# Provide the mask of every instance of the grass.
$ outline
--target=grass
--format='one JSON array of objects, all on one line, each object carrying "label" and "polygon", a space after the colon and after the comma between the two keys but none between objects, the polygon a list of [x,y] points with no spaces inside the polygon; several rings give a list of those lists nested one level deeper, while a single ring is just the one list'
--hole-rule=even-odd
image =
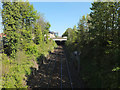
[{"label": "grass", "polygon": [[[16,54],[16,57],[14,58],[9,58],[9,56],[7,56],[7,55],[3,53],[2,58],[2,85],[0,85],[1,86],[3,87],[1,88],[27,88],[28,86],[27,87],[26,82],[28,78],[27,78],[32,72],[31,67],[34,67],[35,65],[35,63],[33,62],[40,63],[42,61],[40,57],[42,55],[46,56],[50,53],[48,52],[51,51],[55,48],[53,47],[57,47],[56,43],[52,41],[51,41],[47,43],[42,43],[39,45],[34,45],[34,44],[27,48],[30,48],[31,52],[32,53],[29,53],[24,50],[18,50]],[[38,60],[39,57],[39,62]]]}]

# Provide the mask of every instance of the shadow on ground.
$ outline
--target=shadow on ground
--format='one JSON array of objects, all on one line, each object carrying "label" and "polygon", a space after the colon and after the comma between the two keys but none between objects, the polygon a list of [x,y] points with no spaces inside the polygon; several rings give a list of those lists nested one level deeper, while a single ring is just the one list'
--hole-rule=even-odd
[{"label": "shadow on ground", "polygon": [[[59,70],[59,68],[57,65],[54,70],[55,70],[54,72],[50,72],[53,70],[53,66],[55,62],[56,59],[56,63],[59,63],[59,59],[58,58],[61,53],[59,51],[62,49],[58,47],[59,48],[56,48],[54,52],[49,52],[49,53],[48,57],[46,57],[42,54],[41,56],[37,58],[38,69],[36,68],[31,67],[31,73],[32,71],[31,75],[28,76],[27,84],[30,88],[41,87],[46,87],[44,88],[48,87],[48,80],[49,82],[52,80],[49,80],[49,76],[50,78],[52,73],[54,73],[57,69],[58,72],[57,72],[55,76],[59,77],[59,73],[60,73],[58,70]],[[52,79],[55,79],[53,76]],[[57,79],[58,81],[58,78]]]},{"label": "shadow on ground", "polygon": [[[31,68],[32,73],[30,74],[32,75],[28,76],[27,84],[29,87],[30,88],[52,88],[50,87],[55,88],[60,88],[61,86],[61,59],[62,61],[62,80],[63,88],[71,88],[70,82],[67,70],[66,62],[66,58],[64,54],[64,51],[62,47],[57,47],[59,48],[56,48],[54,52],[50,52],[48,57],[46,57],[43,55],[42,55],[37,59],[38,69],[34,68]],[[79,88],[81,87],[81,82],[79,80],[79,75],[78,75],[76,70],[73,67],[71,63],[69,70],[70,68],[71,77],[73,82],[72,82],[74,86],[72,87]]]}]

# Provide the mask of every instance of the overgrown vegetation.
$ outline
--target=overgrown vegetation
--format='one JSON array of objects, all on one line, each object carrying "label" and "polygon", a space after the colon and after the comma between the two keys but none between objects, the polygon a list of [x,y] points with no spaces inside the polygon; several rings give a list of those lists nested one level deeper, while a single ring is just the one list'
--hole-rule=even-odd
[{"label": "overgrown vegetation", "polygon": [[68,41],[67,39],[66,45],[69,53],[70,52],[77,51],[81,52],[80,59],[80,75],[83,80],[85,83],[86,87],[93,88],[120,88],[120,44],[120,2],[105,2],[99,1],[101,2],[94,2],[92,3],[92,7],[90,8],[92,11],[89,15],[85,16],[82,17],[79,22],[77,27],[76,29],[76,25],[73,29],[69,27],[63,35],[64,36],[68,36]]},{"label": "overgrown vegetation", "polygon": [[[48,38],[48,34],[50,26],[49,22],[46,22],[41,14],[37,13],[34,9],[32,4],[31,6],[29,2],[16,2],[16,0],[13,0],[11,3],[11,0],[10,0],[6,2],[2,2],[3,6],[2,13],[2,19],[4,27],[4,34],[8,35],[4,38],[3,45],[2,65],[2,88],[27,88],[28,86],[26,85],[27,77],[31,74],[32,70],[32,69],[30,68],[34,66],[34,62],[40,63],[43,60],[39,57],[42,55],[46,56],[50,53],[48,52],[51,51],[55,48],[53,47],[57,47],[56,43],[53,40],[49,39]],[[46,36],[46,37],[43,36],[47,35]]]}]

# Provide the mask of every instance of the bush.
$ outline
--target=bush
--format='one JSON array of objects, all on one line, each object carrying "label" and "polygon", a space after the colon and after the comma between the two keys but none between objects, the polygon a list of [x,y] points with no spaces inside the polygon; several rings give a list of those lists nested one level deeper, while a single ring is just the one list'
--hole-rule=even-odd
[{"label": "bush", "polygon": [[[55,42],[54,41],[50,41],[47,45],[45,42],[37,45],[32,42],[30,43],[26,43],[24,47],[24,50],[19,50],[19,49],[17,50],[15,58],[10,58],[5,54],[2,55],[2,78],[3,82],[2,84],[2,88],[27,88],[26,82],[27,78],[31,73],[32,72],[31,67],[35,66],[34,65],[33,61],[35,61],[39,64],[42,61],[40,57],[42,55],[46,56],[50,53],[47,52],[55,49],[53,48],[57,46]],[[36,60],[39,59],[38,61]]]}]

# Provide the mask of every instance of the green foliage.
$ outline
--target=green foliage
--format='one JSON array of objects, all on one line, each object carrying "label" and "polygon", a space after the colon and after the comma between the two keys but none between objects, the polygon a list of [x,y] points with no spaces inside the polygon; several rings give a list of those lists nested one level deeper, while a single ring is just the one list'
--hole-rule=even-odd
[{"label": "green foliage", "polygon": [[32,43],[28,43],[25,48],[26,53],[29,54],[34,54],[34,55],[38,54],[37,45],[31,42]]},{"label": "green foliage", "polygon": [[40,44],[43,40],[43,34],[42,33],[41,26],[39,26],[38,22],[35,26],[35,30],[34,31],[35,37],[34,41],[36,44]]},{"label": "green foliage", "polygon": [[26,39],[27,42],[25,43],[29,42],[28,43],[30,42],[32,38],[31,39],[32,33],[32,25],[34,21],[35,21],[37,17],[36,16],[36,12],[34,10],[33,6],[28,3],[30,2],[3,2],[2,17],[4,28],[4,32],[7,36],[6,38],[8,42],[7,47],[4,47],[4,50],[6,54],[14,58],[15,58],[15,54],[17,51],[18,44],[20,44],[21,43],[19,39],[21,38]]},{"label": "green foliage", "polygon": [[[118,11],[119,13],[120,7],[120,2],[94,2],[93,4],[92,2],[92,7],[90,9],[93,11],[89,14],[91,15],[84,16],[79,20],[78,27],[76,32],[76,36],[72,36],[73,32],[73,30],[71,30],[70,37],[68,35],[68,40],[66,43],[67,49],[69,53],[67,54],[69,54],[76,50],[80,52],[81,52],[80,59],[80,75],[86,85],[86,87],[93,88],[119,88],[120,86],[120,80],[119,82],[120,74],[120,39],[119,35],[120,35],[119,23],[119,19],[120,17]],[[67,29],[66,32],[68,32]]]},{"label": "green foliage", "polygon": [[[12,88],[10,87],[15,88],[23,88],[27,87],[23,85],[23,79],[25,78],[25,74],[26,76],[28,72],[29,74],[27,75],[30,75],[30,68],[33,64],[32,62],[30,63],[29,62],[30,62],[28,58],[29,57],[24,54],[26,53],[22,51],[18,51],[16,55],[17,55],[16,59],[9,58],[4,54],[2,57],[2,74],[3,74],[2,76],[3,82],[2,84],[3,88]],[[28,63],[29,63],[28,65],[27,63]]]},{"label": "green foliage", "polygon": [[[34,65],[34,62],[40,63],[42,61],[40,57],[42,55],[46,56],[50,53],[48,52],[51,51],[55,48],[53,47],[57,47],[56,43],[52,40],[48,40],[48,37],[46,42],[44,39],[44,35],[46,34],[47,35],[49,31],[50,25],[50,23],[44,21],[41,15],[37,13],[34,9],[32,4],[31,6],[29,2],[14,2],[8,1],[10,2],[3,2],[2,17],[4,28],[4,32],[7,36],[4,39],[3,45],[4,47],[4,52],[2,56],[2,83],[2,88],[27,88],[26,82],[27,78],[31,73],[32,72],[31,67],[35,66]],[[39,60],[39,61],[37,60],[38,58]]]},{"label": "green foliage", "polygon": [[73,29],[69,28],[63,33],[62,38],[64,36],[68,36],[69,35],[71,30]]},{"label": "green foliage", "polygon": [[[40,45],[38,45],[34,44],[34,46],[30,43],[28,47],[27,45],[27,50],[29,51],[17,51],[15,59],[11,58],[7,58],[9,57],[5,54],[2,55],[2,77],[3,81],[2,86],[4,88],[27,88],[26,82],[27,78],[26,76],[29,76],[31,73],[32,72],[30,68],[33,67],[34,64],[32,60],[35,60],[37,63],[37,57],[38,59],[40,55],[44,55],[47,56],[49,54],[48,51],[51,51],[55,48],[53,47],[57,47],[56,43],[55,42],[51,40],[50,42],[49,40],[49,44],[44,43]],[[38,63],[42,61],[40,59]]]}]

